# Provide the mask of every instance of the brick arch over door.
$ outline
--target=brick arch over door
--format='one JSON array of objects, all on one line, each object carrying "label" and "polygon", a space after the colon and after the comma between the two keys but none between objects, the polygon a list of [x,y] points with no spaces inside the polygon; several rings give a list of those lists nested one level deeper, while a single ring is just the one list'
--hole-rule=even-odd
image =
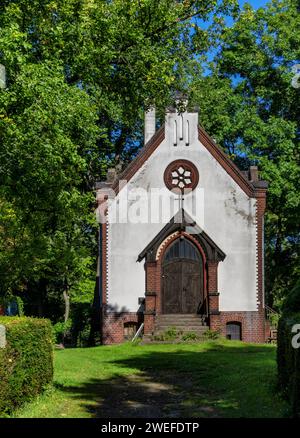
[{"label": "brick arch over door", "polygon": [[[170,221],[157,235],[138,256],[138,261],[145,260],[146,287],[145,291],[144,332],[149,334],[153,332],[154,327],[155,315],[161,313],[162,308],[161,297],[161,277],[162,259],[167,247],[177,238],[181,236],[191,240],[198,248],[204,260],[205,272],[206,307],[205,312],[209,318],[217,319],[219,312],[219,297],[217,281],[218,263],[224,259],[226,255],[223,252],[212,240],[195,222],[184,210],[180,210]],[[177,214],[180,214],[181,220],[178,221]]]}]

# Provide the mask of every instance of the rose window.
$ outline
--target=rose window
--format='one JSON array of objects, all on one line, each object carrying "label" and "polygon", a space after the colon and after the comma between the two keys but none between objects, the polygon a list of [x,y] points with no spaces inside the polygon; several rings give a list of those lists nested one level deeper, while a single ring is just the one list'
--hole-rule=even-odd
[{"label": "rose window", "polygon": [[169,190],[180,192],[179,191],[183,192],[188,189],[192,190],[198,185],[199,175],[197,169],[192,163],[186,160],[177,160],[169,164],[165,171],[164,176],[165,183]]}]

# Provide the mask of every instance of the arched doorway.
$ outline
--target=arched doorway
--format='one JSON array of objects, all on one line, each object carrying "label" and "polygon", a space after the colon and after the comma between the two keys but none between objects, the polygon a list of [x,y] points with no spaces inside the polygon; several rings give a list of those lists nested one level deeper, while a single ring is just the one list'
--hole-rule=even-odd
[{"label": "arched doorway", "polygon": [[195,314],[200,308],[203,302],[204,296],[203,265],[203,259],[197,247],[186,238],[179,238],[172,243],[165,253],[162,264],[162,313],[167,314]]}]

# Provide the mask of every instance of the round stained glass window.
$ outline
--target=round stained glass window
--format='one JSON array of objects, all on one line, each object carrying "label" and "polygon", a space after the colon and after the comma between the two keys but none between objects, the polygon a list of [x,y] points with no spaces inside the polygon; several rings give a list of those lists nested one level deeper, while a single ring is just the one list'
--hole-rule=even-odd
[{"label": "round stained glass window", "polygon": [[182,192],[195,189],[199,181],[199,174],[197,169],[194,164],[187,160],[176,160],[169,164],[166,169],[164,173],[164,180],[166,185],[168,189],[177,192]]}]

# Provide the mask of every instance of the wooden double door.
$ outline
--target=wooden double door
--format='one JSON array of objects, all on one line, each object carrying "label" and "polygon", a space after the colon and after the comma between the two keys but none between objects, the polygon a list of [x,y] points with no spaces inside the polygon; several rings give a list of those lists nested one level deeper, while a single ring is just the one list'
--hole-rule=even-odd
[{"label": "wooden double door", "polygon": [[194,314],[198,312],[203,302],[204,293],[203,278],[203,263],[201,255],[195,245],[185,238],[176,240],[168,249],[165,255],[162,266],[162,312],[166,314]]}]

